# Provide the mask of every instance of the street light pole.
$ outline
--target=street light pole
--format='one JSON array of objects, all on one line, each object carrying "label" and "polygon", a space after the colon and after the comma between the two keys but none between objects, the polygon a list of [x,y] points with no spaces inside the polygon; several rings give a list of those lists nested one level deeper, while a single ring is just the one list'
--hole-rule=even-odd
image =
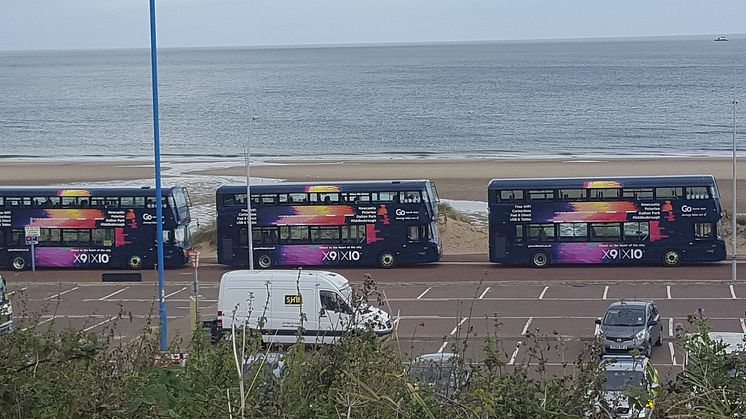
[{"label": "street light pole", "polygon": [[250,117],[249,122],[249,133],[245,152],[246,174],[246,184],[247,206],[247,211],[248,211],[246,224],[247,226],[248,254],[248,264],[249,270],[253,271],[254,267],[253,252],[253,242],[252,221],[251,204],[250,181],[250,155],[251,139],[253,132],[253,121],[257,119],[254,117]]},{"label": "street light pole", "polygon": [[155,0],[149,0],[150,12],[150,31],[151,53],[151,75],[153,102],[154,149],[155,175],[156,190],[155,197],[156,202],[157,238],[157,259],[158,281],[159,311],[160,319],[160,350],[164,352],[167,348],[167,317],[165,301],[163,236],[162,200],[160,155],[159,132],[157,61],[156,28]]},{"label": "street light pole", "polygon": [[737,70],[735,70],[735,74],[733,92],[733,99],[732,103],[733,107],[733,126],[732,149],[732,195],[733,199],[732,210],[732,279],[733,281],[737,280],[737,208],[736,163],[737,159],[736,134],[736,107],[737,103],[736,96]]}]

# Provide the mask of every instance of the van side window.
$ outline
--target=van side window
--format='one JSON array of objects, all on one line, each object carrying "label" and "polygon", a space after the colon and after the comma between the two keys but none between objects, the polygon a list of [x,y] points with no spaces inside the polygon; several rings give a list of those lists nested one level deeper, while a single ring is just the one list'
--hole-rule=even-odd
[{"label": "van side window", "polygon": [[340,297],[336,292],[321,290],[320,293],[320,298],[321,308],[329,311],[341,313],[352,314],[352,310],[342,297]]}]

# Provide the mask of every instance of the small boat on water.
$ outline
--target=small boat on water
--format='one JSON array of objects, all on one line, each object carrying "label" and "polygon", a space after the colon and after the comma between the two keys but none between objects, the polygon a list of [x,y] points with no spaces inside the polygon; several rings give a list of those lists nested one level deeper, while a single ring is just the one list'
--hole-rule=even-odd
[{"label": "small boat on water", "polygon": [[714,41],[718,42],[723,41],[728,41],[728,39],[724,36],[718,36]]}]

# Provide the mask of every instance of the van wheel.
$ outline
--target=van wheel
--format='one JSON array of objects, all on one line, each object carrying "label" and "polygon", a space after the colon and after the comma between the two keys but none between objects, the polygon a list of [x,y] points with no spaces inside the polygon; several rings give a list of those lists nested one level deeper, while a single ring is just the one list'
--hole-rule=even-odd
[{"label": "van wheel", "polygon": [[385,252],[379,255],[378,261],[379,267],[384,268],[391,268],[395,266],[396,260],[396,259],[393,253],[387,252]]},{"label": "van wheel", "polygon": [[271,267],[273,265],[273,261],[270,255],[266,254],[261,254],[257,260],[257,262],[258,266],[263,269],[267,269]]},{"label": "van wheel", "polygon": [[663,262],[665,266],[672,267],[679,265],[681,261],[681,257],[678,251],[674,250],[669,250],[664,254],[663,258]]},{"label": "van wheel", "polygon": [[133,255],[128,258],[127,263],[127,268],[132,269],[139,269],[143,267],[143,262],[142,258],[138,255]]},{"label": "van wheel", "polygon": [[16,256],[12,258],[11,265],[12,269],[16,271],[21,271],[25,269],[26,269],[27,264],[26,259],[22,256]]},{"label": "van wheel", "polygon": [[548,266],[550,262],[549,257],[546,252],[542,251],[537,251],[539,252],[534,253],[531,259],[531,265],[536,268],[544,268]]}]

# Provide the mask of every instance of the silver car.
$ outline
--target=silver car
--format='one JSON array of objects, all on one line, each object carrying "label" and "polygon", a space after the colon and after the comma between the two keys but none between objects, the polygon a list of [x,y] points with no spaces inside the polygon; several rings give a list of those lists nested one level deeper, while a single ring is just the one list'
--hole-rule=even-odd
[{"label": "silver car", "polygon": [[641,300],[627,301],[623,300],[610,305],[603,318],[595,321],[599,327],[599,332],[604,344],[604,353],[618,353],[625,354],[635,350],[650,357],[653,345],[660,346],[662,341],[662,326],[660,322],[660,315],[654,302]]}]

